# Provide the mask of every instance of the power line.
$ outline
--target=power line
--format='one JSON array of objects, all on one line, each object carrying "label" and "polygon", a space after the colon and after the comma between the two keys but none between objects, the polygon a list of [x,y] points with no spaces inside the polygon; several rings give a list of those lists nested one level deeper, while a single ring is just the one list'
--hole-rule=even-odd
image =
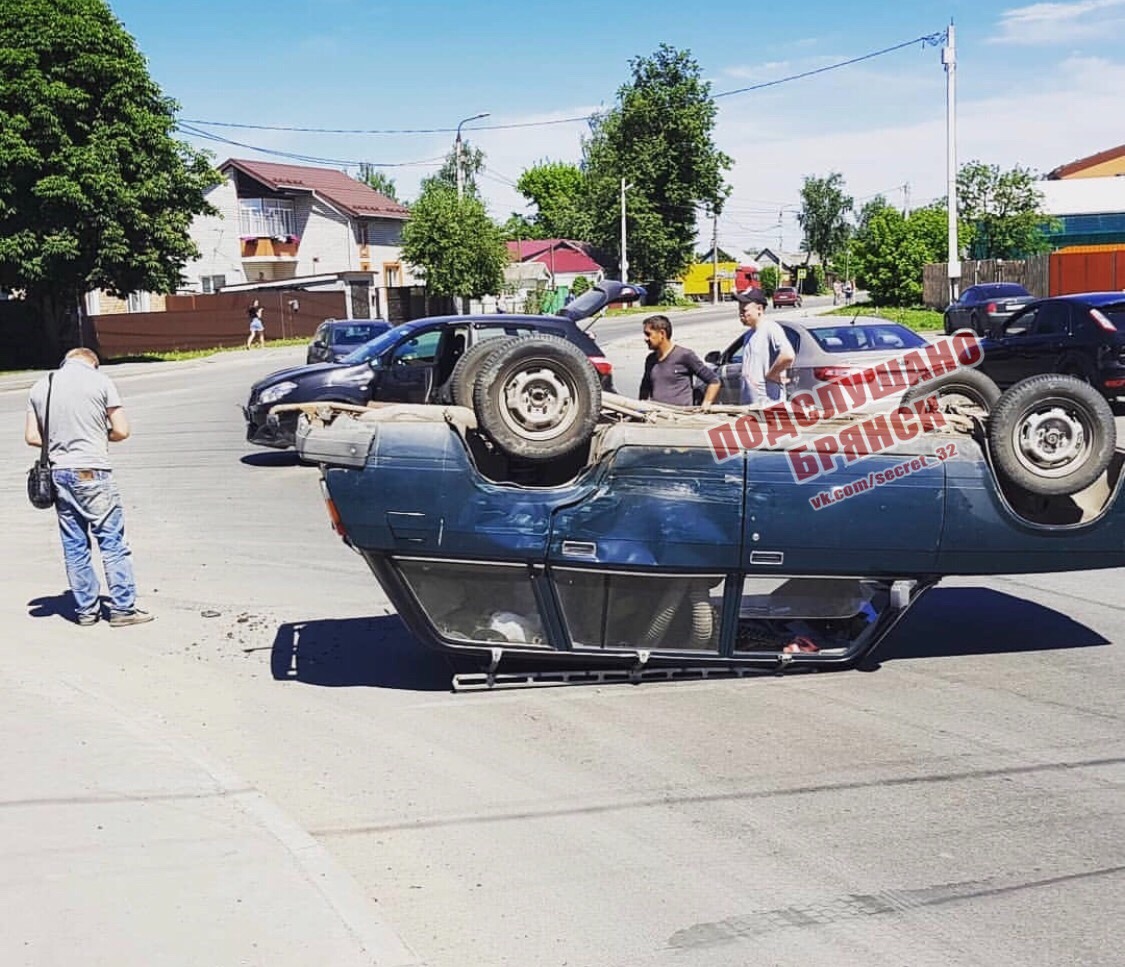
[{"label": "power line", "polygon": [[[761,90],[825,73],[885,55],[919,43],[925,46],[936,46],[944,41],[946,34],[945,30],[921,36],[885,48],[832,64],[749,86],[712,95],[713,100]],[[257,130],[310,133],[360,135],[413,135],[454,133],[456,127],[361,129],[322,128],[284,125],[268,125],[193,119],[185,119],[180,123]],[[586,115],[548,120],[474,126],[473,131],[491,131],[550,126],[591,121],[598,117],[599,111]]]}]

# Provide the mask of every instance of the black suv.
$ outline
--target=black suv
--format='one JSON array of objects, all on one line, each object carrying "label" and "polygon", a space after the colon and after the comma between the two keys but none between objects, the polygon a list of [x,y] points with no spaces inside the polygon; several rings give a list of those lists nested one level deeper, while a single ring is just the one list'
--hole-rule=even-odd
[{"label": "black suv", "polygon": [[539,334],[565,339],[585,353],[599,374],[604,388],[612,392],[612,366],[592,337],[578,327],[577,321],[595,314],[611,302],[631,301],[644,295],[643,288],[605,280],[553,316],[503,314],[433,317],[401,324],[358,349],[339,363],[322,363],[278,371],[253,384],[244,412],[249,442],[278,449],[293,446],[298,414],[292,410],[269,417],[270,408],[282,404],[328,401],[364,405],[371,401],[415,403],[457,402],[453,384],[457,361],[475,346],[489,340]]}]

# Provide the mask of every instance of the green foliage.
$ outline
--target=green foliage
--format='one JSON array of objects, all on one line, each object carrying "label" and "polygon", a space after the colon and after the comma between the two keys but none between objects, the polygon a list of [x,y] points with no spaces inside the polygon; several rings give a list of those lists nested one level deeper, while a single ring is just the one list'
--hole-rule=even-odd
[{"label": "green foliage", "polygon": [[47,353],[55,353],[74,337],[74,316],[85,292],[100,288],[121,296],[137,291],[174,292],[184,264],[198,253],[187,232],[194,216],[214,212],[203,195],[220,180],[206,155],[175,139],[175,102],[164,96],[149,75],[144,57],[103,0],[5,0],[0,9],[0,288],[24,290],[43,324]]},{"label": "green foliage", "polygon": [[[463,181],[463,188],[465,195],[479,195],[477,177],[485,166],[485,156],[483,150],[471,144],[468,140],[463,138],[461,148],[461,157],[460,162]],[[457,153],[455,145],[445,157],[444,163],[437,173],[422,180],[423,190],[427,183],[436,180],[442,182],[455,189],[457,184]]]},{"label": "green foliage", "polygon": [[922,278],[924,264],[944,259],[947,242],[946,218],[945,209],[935,206],[915,210],[907,219],[895,208],[884,206],[870,212],[865,223],[856,234],[853,250],[853,268],[876,305],[910,306],[922,303]]},{"label": "green foliage", "polygon": [[899,323],[917,331],[943,330],[943,316],[940,311],[921,307],[877,307],[866,303],[858,306],[844,306],[827,311],[825,315],[853,317],[857,315],[861,317],[877,317]]},{"label": "green foliage", "polygon": [[537,239],[546,237],[535,224],[522,215],[513,213],[501,228],[505,240],[516,241],[527,239]]},{"label": "green foliage", "polygon": [[802,294],[816,295],[824,293],[826,289],[824,268],[820,265],[811,265],[808,269],[808,274],[802,284],[801,289]]},{"label": "green foliage", "polygon": [[474,298],[500,291],[503,285],[503,270],[509,259],[501,231],[489,218],[481,201],[473,194],[467,193],[459,200],[454,186],[439,178],[430,178],[423,183],[422,193],[412,207],[410,219],[403,228],[402,256],[419,271],[432,293]]},{"label": "green foliage", "polygon": [[766,265],[761,269],[759,274],[760,282],[763,291],[767,296],[771,296],[777,288],[779,284],[780,272],[776,265]]},{"label": "green foliage", "polygon": [[362,181],[374,190],[379,192],[393,201],[398,202],[397,190],[394,180],[384,173],[371,165],[365,164],[360,166],[359,173],[359,180]]},{"label": "green foliage", "polygon": [[820,257],[821,262],[827,265],[845,245],[850,233],[850,229],[846,215],[853,210],[854,203],[852,197],[845,194],[843,175],[833,171],[826,179],[806,175],[801,192],[802,208],[797,217],[804,232],[803,248]]},{"label": "green foliage", "polygon": [[517,190],[539,209],[532,220],[536,234],[524,237],[584,239],[588,222],[582,202],[583,176],[581,169],[573,164],[545,161],[524,171],[517,182]]},{"label": "green foliage", "polygon": [[710,96],[710,84],[701,79],[699,66],[689,53],[663,44],[650,56],[630,60],[631,80],[619,89],[616,107],[592,120],[590,137],[583,142],[584,208],[591,220],[586,236],[609,261],[620,263],[620,197],[622,177],[632,186],[626,194],[629,276],[654,283],[656,299],[664,282],[678,276],[692,260],[697,208],[701,205],[720,210],[730,190],[722,175],[733,163],[712,142],[717,110]]},{"label": "green foliage", "polygon": [[1001,172],[998,166],[972,161],[962,167],[957,175],[958,209],[960,218],[974,226],[970,252],[974,258],[1019,258],[1049,251],[1051,246],[1044,230],[1056,228],[1058,222],[1042,211],[1042,194],[1035,186],[1034,173],[1017,165],[1009,171]]},{"label": "green foliage", "polygon": [[576,297],[581,295],[590,290],[591,284],[589,280],[584,276],[579,275],[574,280],[571,286],[571,294]]}]

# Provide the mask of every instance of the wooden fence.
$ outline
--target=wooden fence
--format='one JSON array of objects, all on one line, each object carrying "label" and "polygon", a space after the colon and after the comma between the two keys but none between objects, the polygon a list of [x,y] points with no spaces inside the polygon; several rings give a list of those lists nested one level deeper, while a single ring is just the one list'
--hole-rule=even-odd
[{"label": "wooden fence", "polygon": [[[1006,260],[992,259],[961,262],[960,291],[970,286],[983,283],[1002,282],[1019,283],[1036,297],[1045,298],[1052,293],[1050,288],[1051,256],[1041,255],[1022,260]],[[926,306],[942,310],[949,304],[949,284],[947,263],[931,263],[923,267],[923,301]]]}]

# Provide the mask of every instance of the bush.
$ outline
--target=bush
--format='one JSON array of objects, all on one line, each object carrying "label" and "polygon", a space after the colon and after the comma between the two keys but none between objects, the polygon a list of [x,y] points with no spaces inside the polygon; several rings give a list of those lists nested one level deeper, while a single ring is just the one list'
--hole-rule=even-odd
[{"label": "bush", "polygon": [[772,296],[779,284],[779,270],[777,266],[769,265],[762,268],[759,275],[761,287],[765,295]]},{"label": "bush", "polygon": [[570,289],[572,295],[576,297],[581,295],[586,292],[591,288],[591,284],[586,277],[579,275],[574,280]]}]

